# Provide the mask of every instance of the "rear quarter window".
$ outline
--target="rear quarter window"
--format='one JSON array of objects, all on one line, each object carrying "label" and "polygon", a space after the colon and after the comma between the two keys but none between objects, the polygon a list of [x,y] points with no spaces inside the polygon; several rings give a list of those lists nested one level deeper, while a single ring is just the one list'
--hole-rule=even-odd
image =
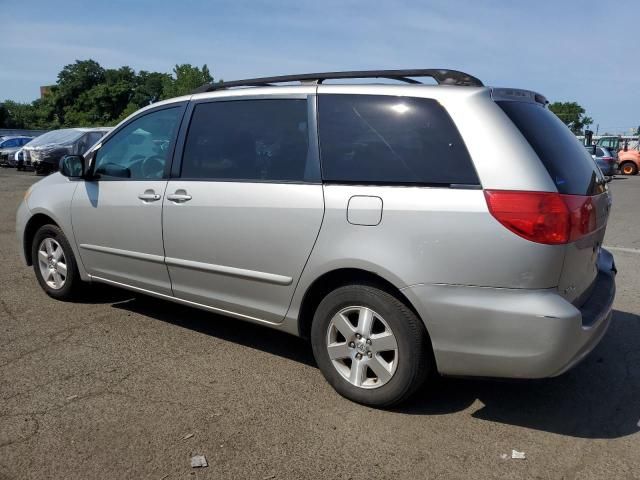
[{"label": "rear quarter window", "polygon": [[496,101],[500,107],[517,127],[536,153],[547,170],[559,193],[581,195],[593,195],[604,191],[604,181],[595,162],[587,150],[557,116],[542,105],[537,103],[516,101]]},{"label": "rear quarter window", "polygon": [[319,134],[323,180],[333,182],[387,184],[448,185],[454,184],[479,185],[479,180],[466,147],[455,125],[444,108],[434,99],[409,97],[339,94],[320,94],[319,99]]}]

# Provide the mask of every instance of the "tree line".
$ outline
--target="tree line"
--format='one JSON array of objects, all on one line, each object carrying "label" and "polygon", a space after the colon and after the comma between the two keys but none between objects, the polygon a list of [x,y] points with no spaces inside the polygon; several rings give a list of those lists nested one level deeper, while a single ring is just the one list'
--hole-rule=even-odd
[{"label": "tree line", "polygon": [[0,104],[0,128],[33,129],[56,129],[66,127],[112,126],[140,108],[160,100],[187,94],[203,84],[213,82],[213,78],[206,64],[201,68],[186,64],[175,65],[171,74],[141,70],[137,72],[127,65],[113,70],[104,68],[97,62],[91,59],[77,61],[64,67],[58,75],[56,83],[47,88],[43,96],[30,103],[23,103],[7,100]]}]

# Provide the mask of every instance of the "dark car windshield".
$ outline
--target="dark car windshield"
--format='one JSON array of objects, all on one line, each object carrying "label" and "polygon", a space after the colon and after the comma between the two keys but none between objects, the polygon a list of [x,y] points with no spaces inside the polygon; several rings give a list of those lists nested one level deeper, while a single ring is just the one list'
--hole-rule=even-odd
[{"label": "dark car windshield", "polygon": [[38,137],[29,143],[29,147],[34,147],[53,144],[68,144],[72,143],[84,135],[85,131],[74,129],[60,129],[62,130],[57,130],[46,133]]},{"label": "dark car windshield", "polygon": [[531,102],[511,101],[498,101],[497,103],[518,128],[541,160],[556,186],[559,193],[581,195],[593,195],[604,191],[604,179],[588,151],[557,116],[540,104]]}]

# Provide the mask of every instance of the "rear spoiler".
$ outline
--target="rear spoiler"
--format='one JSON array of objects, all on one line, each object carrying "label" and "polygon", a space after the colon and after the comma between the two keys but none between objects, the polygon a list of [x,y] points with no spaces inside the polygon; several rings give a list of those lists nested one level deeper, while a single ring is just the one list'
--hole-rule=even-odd
[{"label": "rear spoiler", "polygon": [[502,88],[491,88],[491,94],[493,101],[522,101],[541,104],[545,106],[550,103],[543,95],[533,91],[520,89]]}]

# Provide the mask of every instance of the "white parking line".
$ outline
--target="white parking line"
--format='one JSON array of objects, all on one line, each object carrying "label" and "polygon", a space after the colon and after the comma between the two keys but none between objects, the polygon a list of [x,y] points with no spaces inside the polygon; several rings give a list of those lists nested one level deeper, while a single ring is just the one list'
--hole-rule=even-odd
[{"label": "white parking line", "polygon": [[605,245],[604,248],[615,252],[620,252],[631,253],[640,254],[640,249],[633,248],[619,247]]}]

